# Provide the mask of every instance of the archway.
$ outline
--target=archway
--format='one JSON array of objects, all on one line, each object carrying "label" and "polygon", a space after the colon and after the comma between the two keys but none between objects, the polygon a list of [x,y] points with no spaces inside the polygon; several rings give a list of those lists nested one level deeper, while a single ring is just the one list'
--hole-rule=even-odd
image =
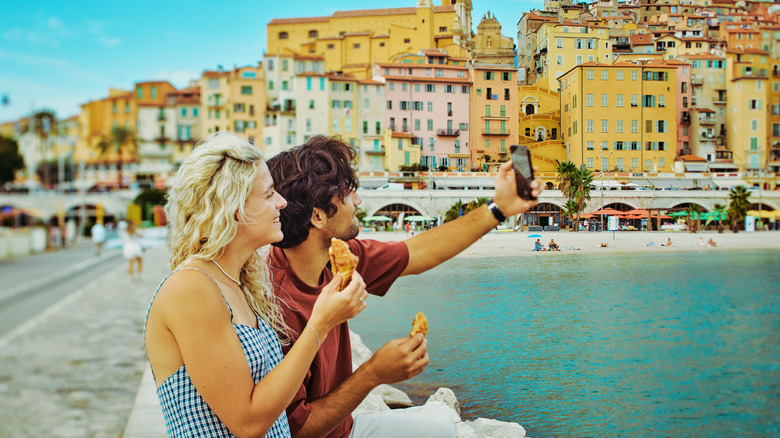
[{"label": "archway", "polygon": [[561,207],[551,203],[539,203],[539,204],[526,211],[524,214],[524,222],[526,226],[544,227],[545,230],[548,227],[560,226],[562,222],[563,210]]},{"label": "archway", "polygon": [[607,209],[612,209],[623,212],[628,211],[636,209],[635,208],[627,204],[618,202],[612,202],[614,203],[606,204],[604,207],[605,211]]},{"label": "archway", "polygon": [[398,224],[399,219],[402,214],[405,216],[420,215],[424,215],[419,210],[407,204],[399,203],[393,203],[380,208],[372,215],[377,216],[385,216],[391,218],[392,222],[384,224],[388,226],[391,224]]},{"label": "archway", "polygon": [[526,115],[531,115],[535,114],[535,106],[532,104],[527,104],[525,108],[526,109],[525,111]]},{"label": "archway", "polygon": [[545,185],[545,190],[554,190],[554,184],[551,182],[547,182]]},{"label": "archway", "polygon": [[542,141],[546,140],[547,136],[547,130],[545,127],[541,126],[536,129],[536,140],[538,141]]}]

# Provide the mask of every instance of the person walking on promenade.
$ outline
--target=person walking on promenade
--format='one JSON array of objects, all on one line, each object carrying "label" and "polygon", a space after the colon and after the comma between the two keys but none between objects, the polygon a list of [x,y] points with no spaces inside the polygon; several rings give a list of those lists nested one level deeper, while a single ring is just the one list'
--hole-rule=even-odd
[{"label": "person walking on promenade", "polygon": [[[502,222],[505,216],[514,216],[536,204],[518,197],[511,162],[499,167],[494,201],[459,218],[400,242],[382,242],[356,239],[360,229],[355,216],[361,200],[356,191],[359,184],[357,174],[351,166],[356,156],[355,150],[337,139],[316,136],[305,144],[279,154],[269,160],[268,165],[278,190],[288,201],[288,206],[281,213],[283,239],[272,246],[268,259],[276,294],[287,303],[283,308],[285,320],[295,334],[302,332],[317,297],[325,292],[333,274],[328,267],[328,248],[333,237],[346,241],[352,252],[359,257],[357,271],[363,276],[368,293],[383,296],[399,276],[422,273],[453,257]],[[359,415],[353,420],[351,413],[375,386],[402,381],[419,374],[428,363],[426,344],[422,334],[390,340],[353,373],[349,328],[346,322],[333,330],[314,361],[304,381],[287,410],[291,431],[297,437],[317,437],[344,438],[401,436],[411,438],[453,437],[453,426],[435,420],[413,417]],[[532,184],[534,195],[538,196],[540,183],[536,179]]]},{"label": "person walking on promenade", "polygon": [[97,255],[100,255],[107,236],[107,232],[105,227],[101,221],[97,221],[93,226],[90,232],[92,241],[95,245]]},{"label": "person walking on promenade", "polygon": [[170,224],[171,266],[173,270],[160,285],[149,306],[144,336],[146,350],[155,381],[169,437],[207,436],[212,437],[249,436],[290,437],[285,409],[295,395],[321,345],[331,339],[331,329],[364,310],[365,283],[357,273],[343,291],[335,292],[342,278],[339,274],[323,288],[323,293],[314,301],[309,317],[283,359],[280,341],[287,343],[291,337],[269,280],[268,268],[258,248],[283,239],[278,215],[288,202],[274,190],[273,181],[259,149],[232,133],[220,132],[204,139],[182,165],[170,191],[166,211]]},{"label": "person walking on promenade", "polygon": [[142,270],[142,262],[143,250],[140,233],[134,221],[130,220],[126,220],[126,228],[123,233],[123,237],[124,241],[123,246],[123,255],[126,260],[128,260],[128,272],[131,279],[134,277],[134,264],[135,264],[138,277],[140,278]]}]

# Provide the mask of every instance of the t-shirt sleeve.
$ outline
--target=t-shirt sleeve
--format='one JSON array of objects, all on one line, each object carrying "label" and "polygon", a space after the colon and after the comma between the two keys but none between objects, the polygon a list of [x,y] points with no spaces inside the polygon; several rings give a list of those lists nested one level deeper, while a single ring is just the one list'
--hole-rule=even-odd
[{"label": "t-shirt sleeve", "polygon": [[404,242],[383,242],[372,240],[353,239],[348,242],[350,249],[360,258],[357,270],[361,275],[366,284],[366,289],[369,293],[381,296],[385,295],[394,282],[407,267],[409,259],[408,248]]}]

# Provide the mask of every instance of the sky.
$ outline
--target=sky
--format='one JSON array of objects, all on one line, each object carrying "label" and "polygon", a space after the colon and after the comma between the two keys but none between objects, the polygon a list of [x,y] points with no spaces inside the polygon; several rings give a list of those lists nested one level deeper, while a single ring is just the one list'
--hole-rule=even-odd
[{"label": "sky", "polygon": [[[417,0],[387,0],[379,2],[344,0],[329,2],[306,0],[286,2],[261,0],[217,1],[187,0],[58,0],[24,1],[2,0],[0,4],[0,122],[12,121],[42,109],[52,109],[61,120],[78,114],[82,103],[107,97],[109,88],[132,90],[135,82],[151,80],[168,80],[179,89],[189,84],[189,80],[199,78],[202,70],[254,65],[261,60],[266,46],[266,25],[271,19],[331,15],[334,11],[415,6]],[[523,12],[542,8],[542,0],[472,0],[473,31],[488,10],[501,22],[504,36],[516,38],[516,25]]]}]

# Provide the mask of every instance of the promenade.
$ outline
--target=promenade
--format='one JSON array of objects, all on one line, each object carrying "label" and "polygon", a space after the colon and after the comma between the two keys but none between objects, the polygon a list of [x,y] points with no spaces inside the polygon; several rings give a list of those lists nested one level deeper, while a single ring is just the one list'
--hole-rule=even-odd
[{"label": "promenade", "polygon": [[[148,367],[142,341],[143,322],[149,300],[157,285],[168,271],[168,254],[164,245],[148,249],[144,256],[144,271],[142,279],[130,280],[126,263],[120,256],[106,266],[105,273],[47,309],[37,316],[0,337],[0,428],[0,437],[122,437],[134,405],[143,373]],[[69,250],[60,251],[61,257],[68,257]]]}]

